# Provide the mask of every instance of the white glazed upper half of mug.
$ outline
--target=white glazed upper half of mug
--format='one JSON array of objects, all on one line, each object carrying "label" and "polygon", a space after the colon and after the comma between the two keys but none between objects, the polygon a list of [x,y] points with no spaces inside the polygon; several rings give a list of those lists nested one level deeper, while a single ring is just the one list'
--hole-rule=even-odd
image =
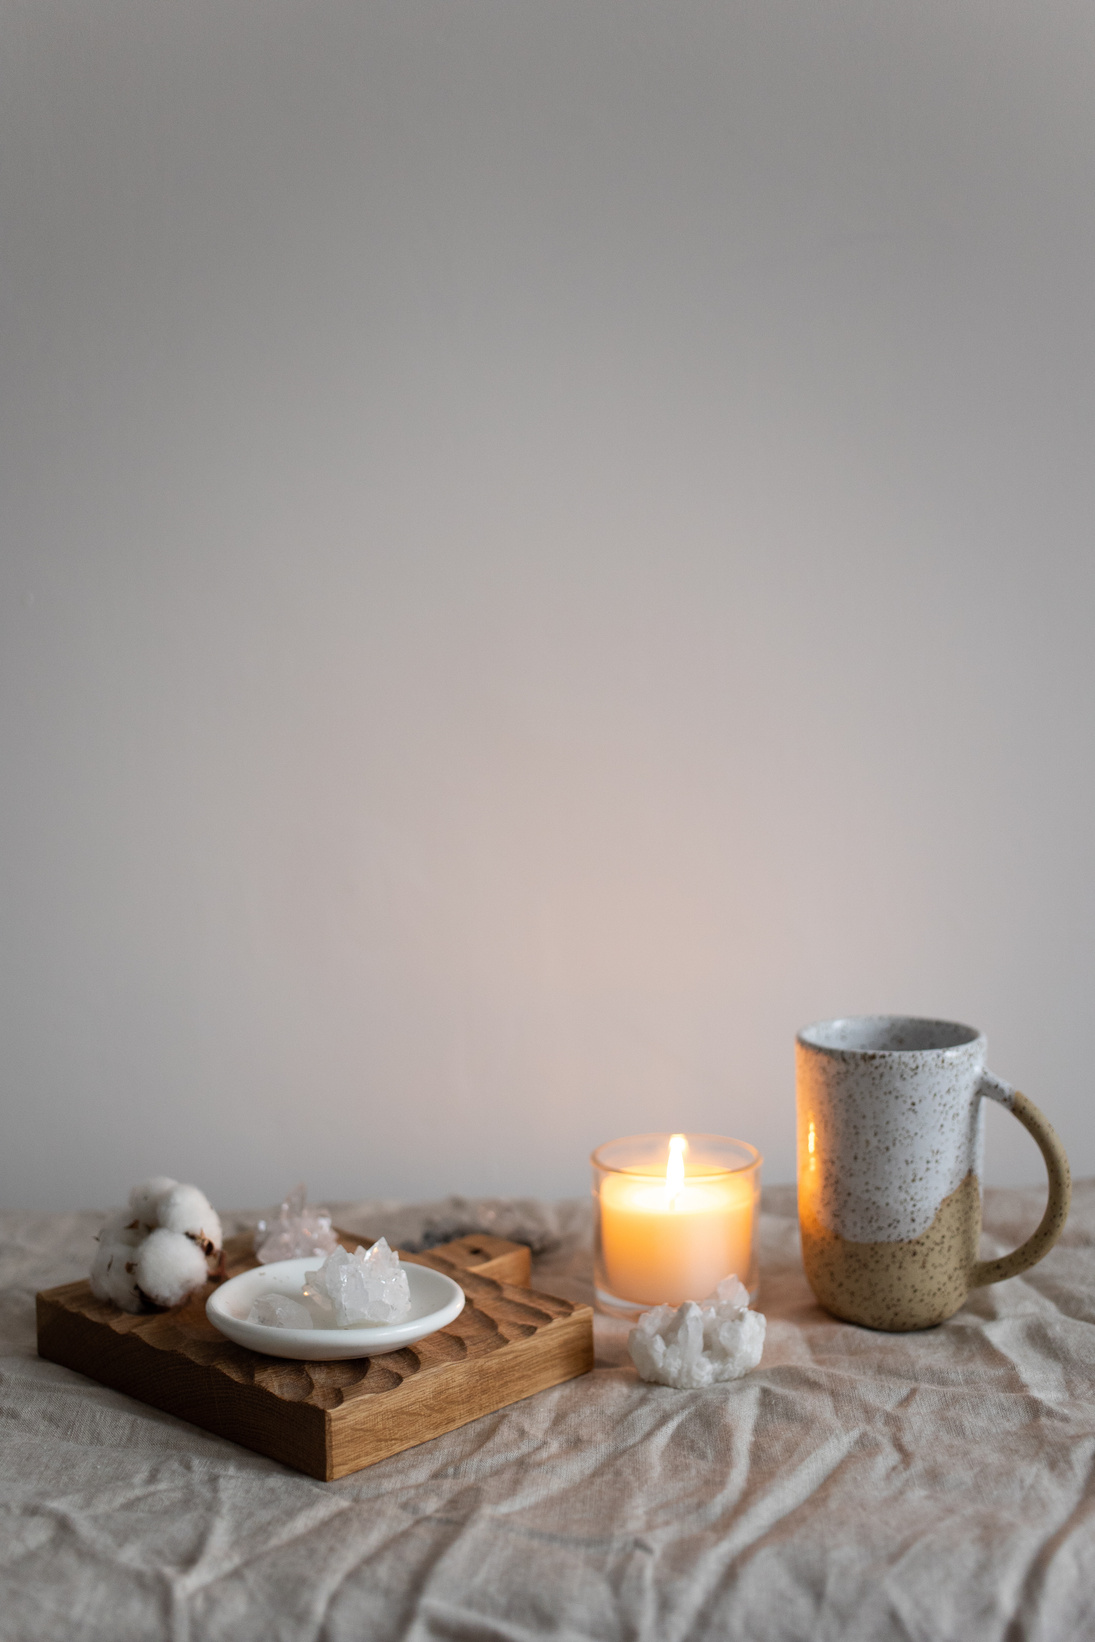
[{"label": "white glazed upper half of mug", "polygon": [[813,1211],[827,1230],[855,1242],[897,1241],[919,1236],[930,1226],[941,1205],[970,1172],[981,1178],[984,1124],[982,1092],[1006,1101],[1011,1089],[985,1074],[986,1039],[972,1028],[955,1023],[896,1016],[872,1016],[822,1022],[803,1029],[796,1039],[799,1181],[812,1184],[810,1200]]}]

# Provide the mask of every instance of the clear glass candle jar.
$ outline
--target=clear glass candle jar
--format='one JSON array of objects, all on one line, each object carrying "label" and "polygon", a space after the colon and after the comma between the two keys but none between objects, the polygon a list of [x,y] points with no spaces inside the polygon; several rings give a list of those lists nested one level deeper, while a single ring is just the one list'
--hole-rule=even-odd
[{"label": "clear glass candle jar", "polygon": [[758,1283],[756,1236],[762,1155],[749,1144],[722,1136],[651,1134],[622,1138],[600,1146],[592,1155],[595,1240],[595,1296],[599,1310],[632,1319],[651,1306],[706,1299],[725,1276],[736,1274],[755,1299]]}]

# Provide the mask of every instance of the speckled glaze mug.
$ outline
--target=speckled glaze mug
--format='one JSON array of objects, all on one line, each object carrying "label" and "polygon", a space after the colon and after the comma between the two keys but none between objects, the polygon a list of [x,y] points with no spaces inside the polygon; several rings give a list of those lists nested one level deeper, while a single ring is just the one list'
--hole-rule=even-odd
[{"label": "speckled glaze mug", "polygon": [[[820,1304],[839,1318],[882,1330],[907,1331],[936,1325],[956,1313],[971,1288],[998,1282],[1039,1262],[1061,1235],[1070,1203],[1070,1170],[1060,1141],[1041,1112],[1022,1094],[986,1070],[986,1039],[972,1028],[957,1023],[898,1016],[868,1016],[827,1021],[802,1029],[796,1040],[799,1211],[805,1272]],[[1001,1103],[1030,1131],[1043,1153],[1049,1176],[1049,1201],[1039,1227],[1020,1248],[996,1260],[978,1260],[984,1115],[983,1096]]]}]

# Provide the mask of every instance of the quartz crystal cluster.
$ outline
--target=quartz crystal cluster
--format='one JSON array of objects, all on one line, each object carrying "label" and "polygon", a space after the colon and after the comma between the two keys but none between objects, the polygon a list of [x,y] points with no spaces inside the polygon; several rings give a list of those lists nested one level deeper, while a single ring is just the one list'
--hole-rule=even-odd
[{"label": "quartz crystal cluster", "polygon": [[90,1287],[97,1298],[112,1301],[128,1312],[137,1313],[148,1303],[165,1307],[176,1307],[210,1278],[209,1261],[222,1255],[222,1223],[203,1192],[195,1186],[179,1183],[169,1177],[152,1177],[132,1189],[127,1207],[113,1212],[104,1224],[90,1274]]},{"label": "quartz crystal cluster", "polygon": [[369,1250],[358,1245],[351,1255],[342,1247],[332,1252],[316,1272],[311,1270],[304,1287],[304,1300],[313,1300],[321,1312],[330,1312],[334,1328],[357,1328],[363,1323],[401,1323],[410,1308],[410,1285],[397,1253],[387,1246],[387,1238],[380,1238]]},{"label": "quartz crystal cluster", "polygon": [[290,1259],[330,1253],[338,1246],[338,1238],[333,1230],[331,1217],[327,1209],[307,1206],[305,1185],[300,1184],[289,1193],[277,1211],[258,1221],[255,1234],[255,1249],[259,1262],[265,1264]]},{"label": "quartz crystal cluster", "polygon": [[360,1245],[352,1256],[339,1245],[320,1268],[308,1273],[300,1297],[271,1290],[257,1295],[246,1320],[267,1326],[295,1329],[330,1328],[395,1323],[405,1319],[410,1309],[409,1283],[397,1256],[382,1238],[367,1251]]},{"label": "quartz crystal cluster", "polygon": [[391,1324],[403,1321],[408,1315],[411,1305],[409,1282],[397,1256],[383,1236],[367,1250],[359,1245],[352,1255],[338,1246],[318,1270],[308,1273],[303,1293],[325,1317],[325,1326],[354,1327],[366,1324]]},{"label": "quartz crystal cluster", "polygon": [[666,1304],[644,1313],[629,1335],[628,1348],[639,1375],[644,1380],[679,1388],[700,1388],[741,1377],[760,1363],[767,1324],[764,1315],[749,1309],[749,1293],[735,1275],[721,1281],[714,1296],[706,1303],[687,1302],[676,1308]]}]

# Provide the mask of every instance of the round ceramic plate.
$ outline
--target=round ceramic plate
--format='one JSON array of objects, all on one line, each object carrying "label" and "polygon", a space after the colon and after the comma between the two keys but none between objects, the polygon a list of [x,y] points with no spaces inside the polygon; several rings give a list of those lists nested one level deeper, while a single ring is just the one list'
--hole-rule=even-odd
[{"label": "round ceramic plate", "polygon": [[207,1318],[216,1328],[234,1342],[266,1355],[306,1361],[341,1360],[384,1354],[404,1348],[453,1321],[464,1310],[465,1294],[454,1280],[430,1268],[404,1262],[411,1295],[411,1310],[407,1319],[397,1324],[380,1324],[349,1328],[288,1329],[246,1321],[253,1303],[261,1293],[276,1292],[300,1299],[305,1277],[324,1262],[313,1256],[256,1267],[229,1280],[211,1292],[206,1304]]}]

